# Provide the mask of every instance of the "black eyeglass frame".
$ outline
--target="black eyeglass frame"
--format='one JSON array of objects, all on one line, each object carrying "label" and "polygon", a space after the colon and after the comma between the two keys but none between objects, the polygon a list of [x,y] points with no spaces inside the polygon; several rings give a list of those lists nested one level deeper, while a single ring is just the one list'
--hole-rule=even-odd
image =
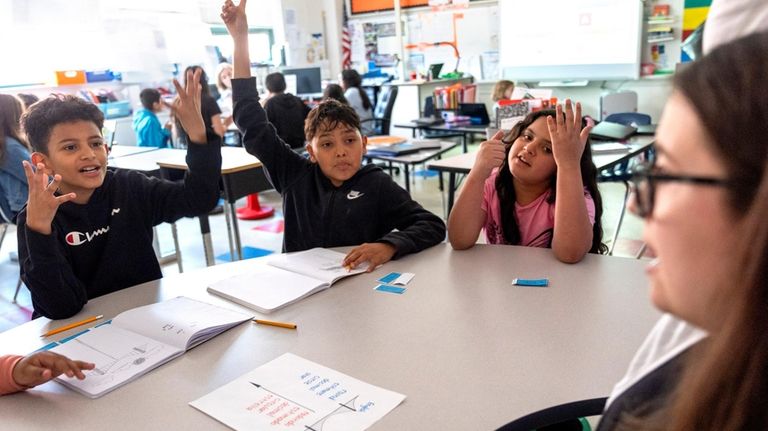
[{"label": "black eyeglass frame", "polygon": [[[733,186],[733,182],[727,179],[710,177],[668,174],[660,173],[653,173],[654,163],[646,163],[638,166],[633,173],[629,181],[632,186],[634,196],[635,212],[639,217],[649,217],[653,212],[655,204],[655,191],[657,182],[682,182],[696,185],[720,187],[729,187]],[[643,186],[644,183],[647,187],[647,192]]]}]

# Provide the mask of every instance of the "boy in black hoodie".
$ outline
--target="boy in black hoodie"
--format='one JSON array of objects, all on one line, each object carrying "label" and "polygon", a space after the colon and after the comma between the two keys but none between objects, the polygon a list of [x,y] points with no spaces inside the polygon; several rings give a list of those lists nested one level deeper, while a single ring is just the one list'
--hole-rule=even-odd
[{"label": "boy in black hoodie", "polygon": [[304,123],[310,109],[301,99],[289,93],[285,93],[286,87],[285,79],[282,73],[276,72],[266,76],[265,81],[265,85],[270,94],[264,105],[269,122],[274,126],[279,137],[293,149],[302,148],[305,146],[305,142]]},{"label": "boy in black hoodie", "polygon": [[200,109],[200,73],[189,72],[185,90],[174,80],[179,95],[172,108],[192,142],[187,152],[188,171],[183,182],[162,181],[131,170],[107,170],[107,150],[102,135],[103,115],[95,105],[72,96],[53,96],[36,103],[21,119],[33,151],[31,158],[35,168],[25,160],[24,167],[29,185],[28,205],[18,215],[18,243],[22,279],[31,292],[35,318],[41,315],[54,319],[71,317],[80,311],[89,299],[163,277],[152,246],[153,225],[207,212],[216,205],[219,193],[218,185],[221,166],[220,139],[212,130],[207,133]]},{"label": "boy in black hoodie", "polygon": [[246,149],[263,163],[273,185],[283,197],[285,224],[283,251],[290,252],[318,247],[357,246],[345,257],[343,265],[353,268],[368,261],[368,272],[388,261],[438,244],[445,239],[445,226],[442,220],[419,205],[381,169],[371,165],[361,166],[367,140],[361,135],[359,118],[351,108],[333,100],[323,102],[309,113],[305,125],[309,160],[298,155],[280,140],[259,103],[254,79],[250,77],[250,64],[248,54],[248,28],[245,10],[246,0],[235,6],[231,0],[225,0],[222,17],[234,41],[234,77],[232,81],[235,123],[244,133],[243,141]]}]

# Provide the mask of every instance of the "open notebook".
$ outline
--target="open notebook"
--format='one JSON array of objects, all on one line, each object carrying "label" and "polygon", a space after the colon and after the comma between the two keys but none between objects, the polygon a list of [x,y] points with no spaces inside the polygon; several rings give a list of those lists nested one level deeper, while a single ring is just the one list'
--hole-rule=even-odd
[{"label": "open notebook", "polygon": [[96,369],[85,372],[86,380],[79,380],[61,375],[56,381],[91,398],[97,398],[135,379],[192,348],[253,317],[239,312],[184,297],[176,298],[128,310],[113,318],[110,324],[102,324],[51,349],[51,351],[76,359],[95,363]]},{"label": "open notebook", "polygon": [[288,254],[282,254],[269,258],[266,265],[256,265],[246,273],[218,281],[208,286],[208,291],[244,306],[265,313],[269,313],[327,288],[340,279],[364,272],[368,265],[361,265],[356,269],[348,271],[342,265],[345,254],[321,248],[314,248],[306,251]]}]

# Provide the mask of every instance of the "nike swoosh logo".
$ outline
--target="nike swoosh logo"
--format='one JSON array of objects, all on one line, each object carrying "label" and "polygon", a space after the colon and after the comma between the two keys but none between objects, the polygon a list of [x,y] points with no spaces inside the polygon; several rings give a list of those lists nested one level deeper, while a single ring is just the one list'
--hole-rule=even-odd
[{"label": "nike swoosh logo", "polygon": [[355,192],[357,191],[350,191],[347,196],[348,200],[353,200],[358,198],[364,195],[366,193]]},{"label": "nike swoosh logo", "polygon": [[116,208],[112,210],[111,215],[114,215],[120,212],[120,208]]}]

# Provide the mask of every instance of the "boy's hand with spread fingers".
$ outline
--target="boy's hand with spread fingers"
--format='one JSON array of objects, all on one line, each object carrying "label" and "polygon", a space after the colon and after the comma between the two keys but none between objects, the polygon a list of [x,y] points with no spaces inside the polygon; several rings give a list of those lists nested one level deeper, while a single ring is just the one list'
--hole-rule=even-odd
[{"label": "boy's hand with spread fingers", "polygon": [[200,79],[202,72],[202,68],[198,68],[193,72],[188,70],[183,88],[175,78],[173,82],[178,94],[171,107],[173,114],[179,121],[193,143],[206,143],[207,141],[205,126],[202,116],[201,107],[201,90]]},{"label": "boy's hand with spread fingers", "polygon": [[42,163],[38,163],[36,169],[33,170],[31,163],[27,161],[22,161],[29,187],[29,192],[27,204],[27,213],[26,224],[29,229],[45,235],[50,235],[52,229],[51,225],[59,206],[64,203],[72,200],[76,198],[76,193],[70,193],[59,196],[54,194],[58,188],[61,181],[61,176],[57,174],[53,176],[53,180],[49,182],[48,176],[45,172],[45,167]]},{"label": "boy's hand with spread fingers", "polygon": [[344,268],[353,269],[362,264],[368,261],[369,265],[365,272],[371,272],[379,266],[391,260],[397,250],[393,245],[386,243],[365,243],[354,248],[348,253],[343,262]]}]

